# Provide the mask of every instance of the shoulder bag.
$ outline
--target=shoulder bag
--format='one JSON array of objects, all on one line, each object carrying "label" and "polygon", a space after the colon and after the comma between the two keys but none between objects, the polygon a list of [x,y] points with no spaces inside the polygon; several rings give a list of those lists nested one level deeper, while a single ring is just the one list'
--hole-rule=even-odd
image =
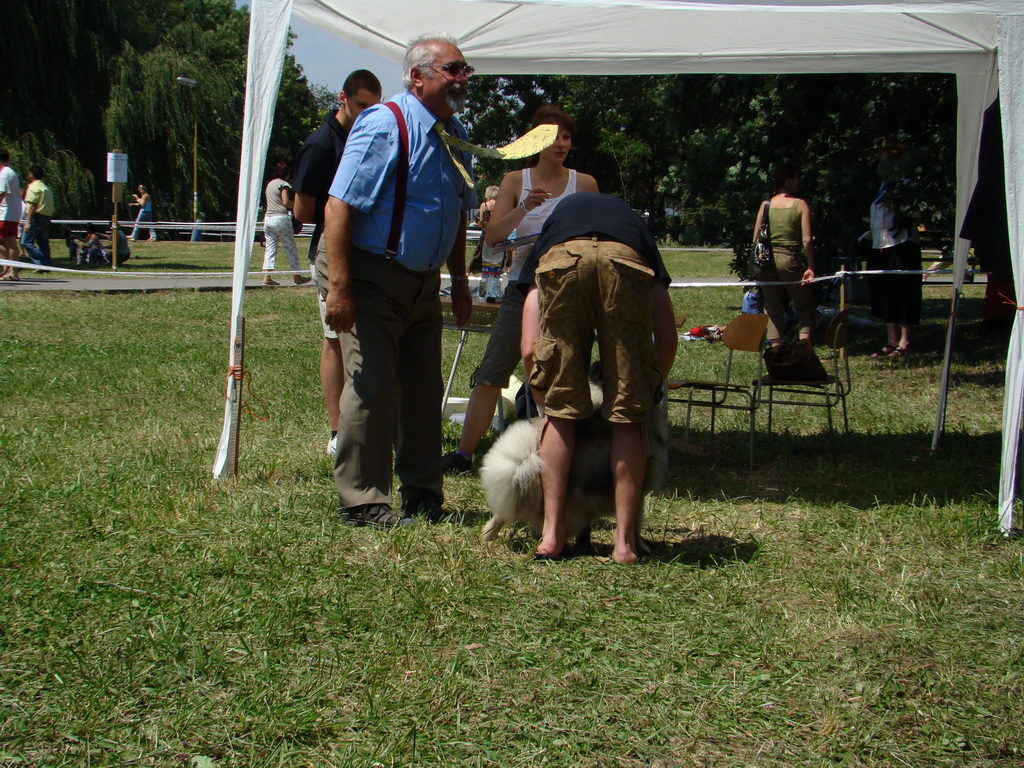
[{"label": "shoulder bag", "polygon": [[752,262],[755,268],[759,270],[768,268],[774,264],[771,241],[769,218],[771,196],[765,199],[761,223],[752,250]]}]

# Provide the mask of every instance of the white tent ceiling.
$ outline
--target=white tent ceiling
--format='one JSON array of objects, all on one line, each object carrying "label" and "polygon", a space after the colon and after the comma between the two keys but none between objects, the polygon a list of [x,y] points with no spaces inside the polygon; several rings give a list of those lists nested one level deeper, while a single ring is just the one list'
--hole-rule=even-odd
[{"label": "white tent ceiling", "polygon": [[[995,96],[998,73],[1003,93],[1003,136],[1024,136],[1024,98],[1014,97],[1021,84],[1010,79],[1011,70],[1019,74],[1024,47],[1024,0],[838,0],[830,3],[811,0],[702,0],[518,0],[252,0],[247,92],[238,209],[239,233],[254,229],[264,159],[286,41],[284,33],[291,14],[374,53],[400,62],[408,43],[423,33],[444,32],[455,37],[467,59],[483,74],[798,73],[878,72],[944,72],[957,74],[959,105],[957,148],[958,222],[962,219],[974,181],[982,112]],[[1000,492],[1000,520],[1008,531],[1012,512],[1015,463],[1024,380],[1021,370],[1024,335],[1017,327],[1007,365],[1006,443]],[[1014,266],[1024,249],[1016,226],[1016,184],[1024,181],[1022,159],[1007,151],[1007,188]],[[252,239],[240,235],[236,240],[231,357],[234,366],[235,317],[240,316]],[[230,405],[237,386],[229,381],[224,430],[214,469],[216,476],[224,474],[233,421]],[[957,264],[965,263],[968,243],[957,241]]]},{"label": "white tent ceiling", "polygon": [[[940,3],[876,4],[878,11],[833,10],[829,12],[780,9],[778,4],[763,3],[758,10],[733,10],[727,4],[663,2],[641,7],[639,3],[509,3],[490,0],[437,0],[419,4],[396,0],[345,4],[344,0],[295,0],[294,15],[386,58],[401,60],[407,42],[427,30],[442,29],[458,38],[462,50],[482,74],[615,74],[670,73],[953,71],[954,59],[968,53],[985,58],[996,48],[996,22],[991,14],[924,13]],[[893,13],[884,6],[922,6],[923,12]]]}]

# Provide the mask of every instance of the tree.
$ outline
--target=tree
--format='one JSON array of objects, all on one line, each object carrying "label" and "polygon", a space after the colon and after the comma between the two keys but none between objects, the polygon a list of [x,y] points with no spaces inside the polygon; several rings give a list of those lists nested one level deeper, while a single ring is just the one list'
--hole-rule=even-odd
[{"label": "tree", "polygon": [[[145,4],[122,0],[14,0],[4,6],[10,13],[9,29],[16,30],[23,47],[10,59],[3,97],[6,108],[0,131],[9,146],[24,146],[18,161],[25,165],[60,156],[49,181],[56,191],[65,183],[75,214],[96,216],[106,195],[106,185],[97,183],[90,196],[82,194],[81,183],[90,173],[95,180],[104,178],[106,152],[115,147],[128,152],[131,182],[148,184],[164,218],[191,219],[192,202],[193,124],[198,129],[200,201],[206,213],[221,216],[233,211],[241,150],[241,132],[249,10],[235,7],[232,0],[148,0]],[[288,157],[319,120],[318,111],[301,70],[289,54],[283,72],[270,153]],[[178,84],[177,77],[191,78],[200,84],[192,89]],[[60,176],[73,166],[79,168],[65,181]],[[19,143],[23,133],[40,138]],[[60,66],[53,65],[59,51]]]},{"label": "tree", "polygon": [[[561,104],[576,120],[580,130],[574,142],[573,166],[594,174],[603,190],[624,197],[633,207],[650,211],[656,231],[663,233],[665,208],[677,211],[681,239],[692,244],[731,244],[737,252],[735,268],[742,273],[758,202],[767,192],[772,165],[784,161],[802,166],[803,190],[814,212],[817,249],[826,262],[848,246],[866,226],[862,222],[878,184],[873,165],[875,152],[884,139],[896,139],[916,148],[916,156],[928,159],[914,168],[931,203],[927,225],[951,237],[955,158],[955,92],[953,76],[920,74],[838,75],[519,76],[474,78],[467,120],[477,143],[499,144],[524,131],[534,108],[545,100]],[[491,183],[509,166],[498,161],[481,161],[478,172],[482,183]]]}]

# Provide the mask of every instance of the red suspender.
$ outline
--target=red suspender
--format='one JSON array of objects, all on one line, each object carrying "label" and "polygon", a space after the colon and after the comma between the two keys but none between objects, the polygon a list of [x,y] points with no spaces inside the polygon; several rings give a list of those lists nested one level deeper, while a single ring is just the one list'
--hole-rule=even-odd
[{"label": "red suspender", "polygon": [[389,108],[396,118],[399,133],[401,149],[396,170],[396,180],[395,195],[390,232],[385,254],[387,258],[394,258],[397,254],[399,246],[406,201],[409,166],[409,141],[406,123],[398,105],[393,102],[386,102],[385,106]]}]

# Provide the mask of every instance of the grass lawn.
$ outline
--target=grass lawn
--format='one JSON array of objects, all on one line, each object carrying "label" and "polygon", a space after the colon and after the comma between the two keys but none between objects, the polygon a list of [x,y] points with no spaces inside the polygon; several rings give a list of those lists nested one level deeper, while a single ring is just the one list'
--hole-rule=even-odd
[{"label": "grass lawn", "polygon": [[[209,474],[222,420],[230,295],[206,291],[119,295],[7,292],[0,302],[0,765],[23,766],[765,766],[1021,766],[1024,762],[1023,545],[994,533],[1005,338],[980,334],[980,288],[966,288],[942,450],[929,452],[949,290],[926,288],[925,317],[909,360],[894,363],[866,358],[884,339],[856,307],[849,444],[832,454],[821,413],[779,413],[775,436],[758,435],[756,470],[747,469],[743,419],[723,419],[713,453],[704,414],[697,415],[689,455],[682,455],[682,408],[674,405],[669,478],[646,512],[654,556],[636,568],[609,565],[610,529],[595,531],[595,550],[557,564],[534,564],[530,537],[519,531],[485,547],[478,540],[487,509],[475,475],[446,480],[447,505],[461,514],[456,523],[383,532],[338,526],[317,371],[319,323],[311,288],[251,291],[246,297],[247,367],[253,372],[237,479],[216,483]],[[676,309],[691,323],[724,323],[739,311],[738,288],[676,291]],[[674,374],[699,377],[722,363],[721,346],[683,342]],[[485,339],[473,336],[455,390],[463,396]],[[726,255],[683,256],[685,276]],[[157,267],[195,262],[196,244],[184,255],[161,256]],[[226,269],[231,248],[206,258],[203,269]],[[444,450],[454,447],[459,430],[446,424]]]}]

